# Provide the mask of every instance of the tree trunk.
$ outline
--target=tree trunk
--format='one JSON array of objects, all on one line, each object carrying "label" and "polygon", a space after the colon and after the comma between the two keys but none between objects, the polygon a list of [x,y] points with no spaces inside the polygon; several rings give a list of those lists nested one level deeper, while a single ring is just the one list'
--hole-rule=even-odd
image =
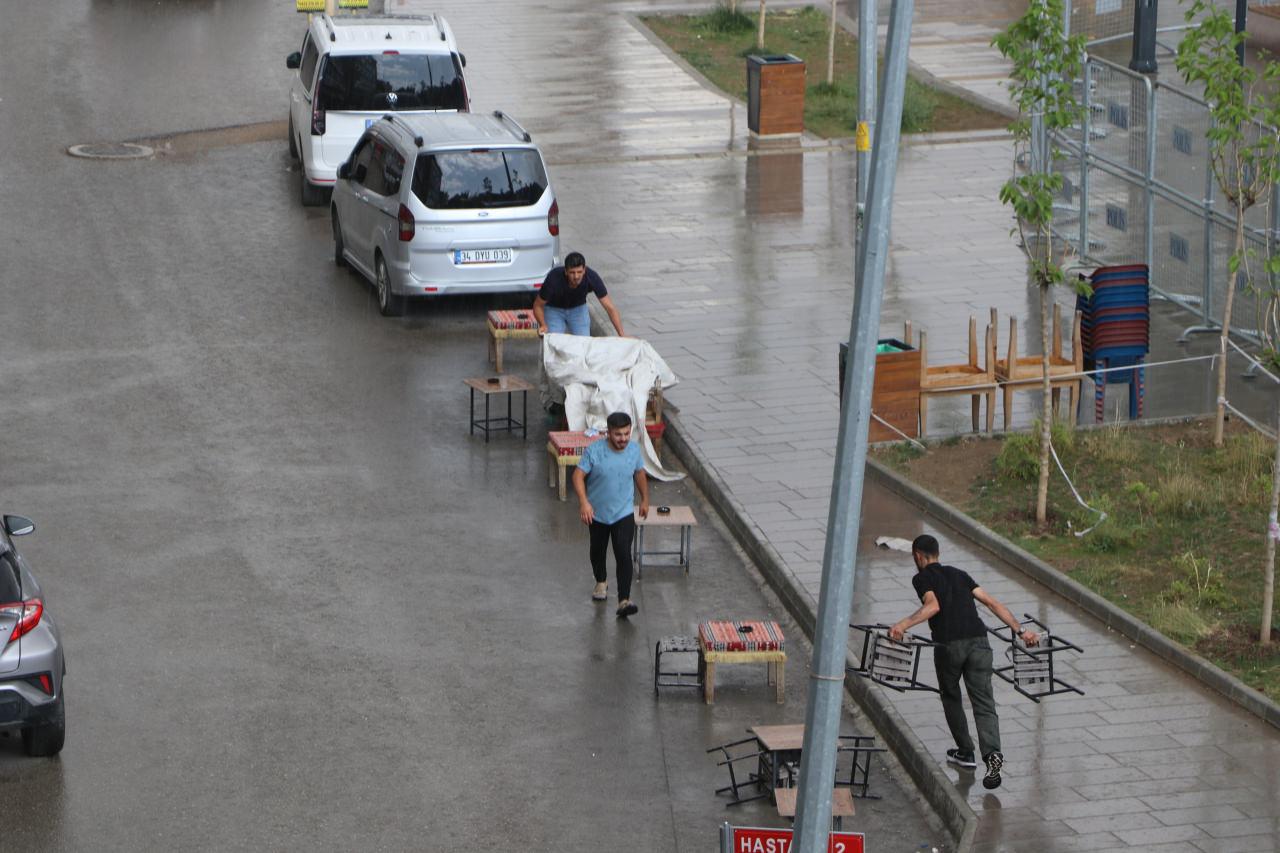
[{"label": "tree trunk", "polygon": [[826,82],[828,86],[834,85],[834,72],[835,50],[836,35],[837,25],[836,21],[838,0],[831,0],[830,15],[830,24],[827,57],[827,75]]},{"label": "tree trunk", "polygon": [[729,0],[729,10],[731,14],[736,14],[737,0]]},{"label": "tree trunk", "polygon": [[[1264,569],[1264,585],[1262,601],[1262,613],[1260,629],[1260,642],[1264,647],[1270,644],[1274,597],[1276,537],[1280,533],[1280,529],[1277,525],[1280,512],[1280,433],[1278,433],[1273,468],[1272,485]],[[1280,428],[1280,397],[1277,397],[1277,427]]]},{"label": "tree trunk", "polygon": [[765,32],[766,8],[766,0],[760,0],[759,7],[759,13],[756,50],[764,50]]},{"label": "tree trunk", "polygon": [[[1236,270],[1230,274],[1223,312],[1220,340],[1220,350],[1217,368],[1217,389],[1216,414],[1214,432],[1214,447],[1222,447],[1224,438],[1228,343],[1233,303],[1241,266],[1237,265]],[[1243,260],[1245,245],[1245,232],[1244,209],[1237,203],[1235,212],[1236,216],[1234,256]]]},{"label": "tree trunk", "polygon": [[[1050,457],[1051,431],[1053,419],[1050,376],[1050,325],[1052,293],[1049,285],[1041,284],[1039,288],[1041,300],[1041,315],[1040,320],[1042,359],[1042,393],[1043,399],[1041,421],[1039,473],[1036,510],[1036,525],[1042,532],[1047,526],[1047,498],[1050,470]],[[1009,371],[1014,371],[1014,365],[1010,364]]]}]

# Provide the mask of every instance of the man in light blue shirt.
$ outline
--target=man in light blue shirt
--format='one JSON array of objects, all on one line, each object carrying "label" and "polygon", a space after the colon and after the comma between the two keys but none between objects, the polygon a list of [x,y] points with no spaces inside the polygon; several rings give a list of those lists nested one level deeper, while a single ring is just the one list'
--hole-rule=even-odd
[{"label": "man in light blue shirt", "polygon": [[639,447],[631,442],[632,420],[627,413],[617,412],[608,415],[606,439],[589,445],[583,452],[579,463],[573,474],[573,486],[580,504],[580,517],[590,530],[590,559],[596,583],[591,598],[596,601],[607,600],[606,560],[608,547],[612,542],[618,586],[618,617],[626,617],[638,613],[638,608],[630,599],[632,576],[632,543],[635,533],[635,489],[640,493],[639,516],[647,517],[649,506],[648,484]]}]

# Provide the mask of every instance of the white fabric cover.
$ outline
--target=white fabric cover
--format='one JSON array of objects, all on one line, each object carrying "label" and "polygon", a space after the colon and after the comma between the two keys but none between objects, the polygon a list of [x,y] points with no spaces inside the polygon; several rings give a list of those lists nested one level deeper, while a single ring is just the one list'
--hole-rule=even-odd
[{"label": "white fabric cover", "polygon": [[633,338],[576,336],[565,334],[547,334],[542,338],[543,370],[550,385],[562,389],[569,430],[606,430],[606,416],[615,411],[628,412],[633,422],[632,441],[639,443],[647,474],[659,480],[670,481],[681,479],[683,475],[663,467],[644,426],[646,406],[650,389],[659,384],[665,390],[679,381],[649,343]]}]

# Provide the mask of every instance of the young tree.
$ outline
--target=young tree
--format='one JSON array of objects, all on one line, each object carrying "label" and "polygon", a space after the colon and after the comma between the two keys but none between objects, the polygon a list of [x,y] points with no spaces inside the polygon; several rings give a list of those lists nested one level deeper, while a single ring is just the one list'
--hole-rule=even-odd
[{"label": "young tree", "polygon": [[1228,279],[1222,316],[1217,365],[1217,395],[1214,445],[1222,447],[1225,411],[1228,342],[1234,300],[1246,256],[1245,213],[1261,199],[1265,199],[1275,179],[1274,165],[1265,162],[1276,144],[1272,134],[1259,132],[1274,99],[1274,84],[1255,89],[1260,77],[1256,70],[1239,62],[1238,51],[1246,37],[1244,32],[1236,32],[1231,13],[1207,0],[1193,0],[1185,15],[1189,23],[1199,18],[1199,25],[1188,29],[1178,47],[1175,65],[1188,84],[1202,86],[1213,120],[1207,135],[1211,171],[1235,218],[1234,247],[1228,261]]},{"label": "young tree", "polygon": [[758,27],[757,34],[757,42],[756,46],[757,50],[764,50],[765,43],[766,0],[760,0],[759,5]]},{"label": "young tree", "polygon": [[837,20],[837,4],[838,0],[831,0],[830,9],[830,14],[827,57],[827,71],[826,82],[829,87],[834,86],[835,41],[836,43]]},{"label": "young tree", "polygon": [[[1084,113],[1073,87],[1080,74],[1084,55],[1084,38],[1065,36],[1063,0],[1030,0],[1026,13],[993,39],[993,44],[1012,64],[1010,90],[1020,115],[1009,127],[1014,137],[1014,176],[1001,187],[999,199],[1014,209],[1020,241],[1030,263],[1030,275],[1039,288],[1043,407],[1041,417],[1039,476],[1035,517],[1038,528],[1047,526],[1047,498],[1050,469],[1050,445],[1053,420],[1050,375],[1050,321],[1054,287],[1067,282],[1064,265],[1072,250],[1068,242],[1057,238],[1053,231],[1053,198],[1063,187],[1063,176],[1053,170],[1053,162],[1063,156],[1054,143],[1056,135],[1081,122]],[[1021,162],[1029,164],[1020,172]]]}]

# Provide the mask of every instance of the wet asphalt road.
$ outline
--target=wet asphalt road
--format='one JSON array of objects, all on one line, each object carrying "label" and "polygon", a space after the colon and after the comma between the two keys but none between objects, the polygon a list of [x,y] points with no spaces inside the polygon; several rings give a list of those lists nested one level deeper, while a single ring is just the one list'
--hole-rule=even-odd
[{"label": "wet asphalt road", "polygon": [[[0,30],[0,136],[8,145],[0,188],[5,244],[0,294],[0,508],[33,516],[38,532],[22,544],[41,577],[68,647],[68,746],[57,761],[28,761],[13,738],[0,739],[3,850],[238,849],[607,850],[707,850],[721,819],[777,823],[764,807],[727,813],[710,792],[720,778],[703,749],[738,738],[750,723],[801,721],[807,652],[796,644],[787,706],[774,706],[755,672],[723,672],[714,708],[685,693],[652,698],[650,660],[654,640],[714,615],[781,614],[714,525],[699,530],[694,574],[654,573],[640,587],[641,616],[626,624],[590,601],[584,538],[572,504],[558,504],[546,487],[540,422],[525,443],[500,438],[488,447],[466,436],[465,376],[487,373],[481,302],[466,299],[385,321],[361,281],[332,265],[327,212],[297,206],[298,184],[282,140],[234,145],[144,161],[104,163],[67,158],[66,145],[283,118],[287,80],[282,58],[300,41],[301,21],[286,3],[56,1],[22,7]],[[911,850],[940,836],[880,768],[881,800],[859,809],[882,849]],[[511,346],[510,370],[530,373],[533,350]],[[690,500],[687,486],[657,491],[667,503]]]}]

